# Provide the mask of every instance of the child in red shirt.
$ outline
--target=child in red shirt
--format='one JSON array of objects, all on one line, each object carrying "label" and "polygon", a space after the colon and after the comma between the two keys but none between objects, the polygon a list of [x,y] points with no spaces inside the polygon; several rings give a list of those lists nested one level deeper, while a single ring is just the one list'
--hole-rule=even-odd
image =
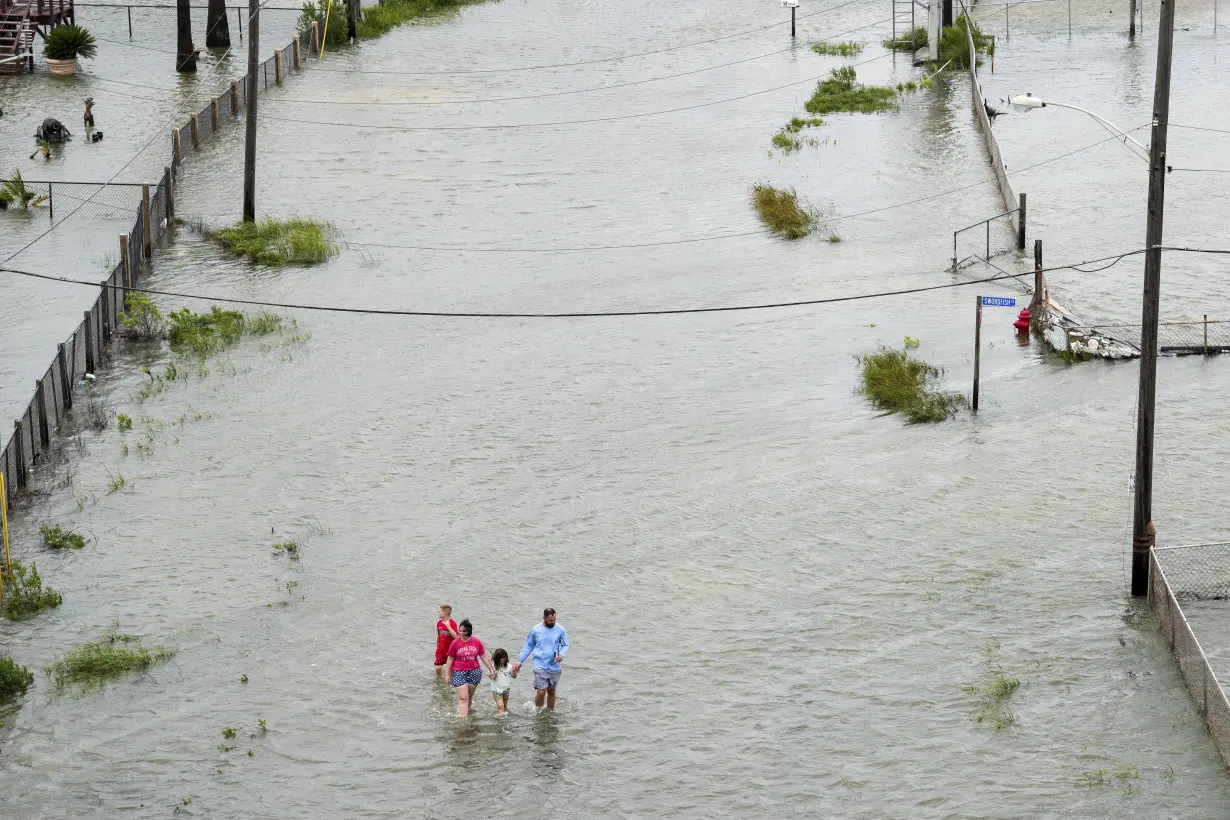
[{"label": "child in red shirt", "polygon": [[438,612],[438,618],[436,626],[437,632],[437,642],[435,656],[435,672],[438,679],[442,677],[443,669],[448,660],[448,651],[453,640],[458,636],[457,623],[450,618],[452,609],[450,605],[440,605]]}]

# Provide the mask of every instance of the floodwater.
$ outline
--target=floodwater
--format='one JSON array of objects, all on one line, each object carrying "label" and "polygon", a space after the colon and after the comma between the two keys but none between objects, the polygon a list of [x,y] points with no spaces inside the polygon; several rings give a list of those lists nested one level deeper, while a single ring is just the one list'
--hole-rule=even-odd
[{"label": "floodwater", "polygon": [[[1013,338],[1010,311],[987,311],[980,414],[913,428],[857,397],[855,355],[913,335],[953,389],[969,390],[975,293],[1019,294],[981,285],[815,307],[713,314],[595,319],[446,319],[291,311],[304,337],[249,340],[139,404],[143,365],[161,371],[166,352],[124,351],[90,390],[136,422],[133,431],[84,432],[11,525],[16,552],[66,596],[56,613],[0,628],[6,650],[34,670],[113,625],[177,649],[174,663],[97,690],[57,692],[43,676],[0,732],[0,788],[14,817],[392,817],[457,815],[966,817],[1107,816],[1225,817],[1230,783],[1145,605],[1125,594],[1136,365],[1066,365]],[[506,0],[335,54],[262,98],[258,213],[330,219],[348,246],[320,268],[269,270],[225,260],[186,228],[156,260],[151,285],[185,292],[300,304],[472,312],[565,312],[718,306],[832,297],[964,281],[988,271],[947,272],[953,230],[1000,211],[962,77],[909,97],[893,115],[828,117],[815,145],[788,157],[768,155],[769,137],[801,109],[813,80],[844,61],[812,54],[806,42],[863,27],[862,81],[894,84],[918,74],[874,45],[887,31],[888,4],[856,4],[802,19],[795,49],[781,28],[716,40],[780,20],[780,8],[710,0],[667,12],[651,3],[552,5]],[[1223,363],[1185,358],[1161,364],[1155,514],[1164,542],[1227,540],[1226,525],[1213,517],[1227,455]],[[528,679],[514,684],[512,715],[499,720],[482,690],[478,717],[463,721],[430,670],[435,606],[448,600],[489,647],[517,648],[544,605],[555,606],[572,642],[555,716],[532,715]],[[178,209],[216,226],[239,218],[242,129],[232,126],[183,166]],[[746,199],[755,180],[789,185],[828,214],[841,243],[763,236]],[[1000,673],[1020,680],[1004,730],[975,721],[979,688]],[[50,554],[36,545],[38,523],[77,526],[92,542],[75,554]],[[761,59],[606,91],[490,103],[349,106],[519,97],[664,78],[762,55]],[[20,256],[30,268],[53,269],[71,236],[66,231]],[[37,315],[66,297],[51,284],[33,287],[20,309]],[[648,56],[555,69],[510,70],[652,51]],[[627,249],[539,252],[548,248],[705,240]],[[298,564],[269,548],[288,537],[303,544]],[[1087,175],[1089,187],[1119,184],[1117,176]],[[457,67],[495,74],[410,74]],[[956,194],[880,211],[957,187]]]}]

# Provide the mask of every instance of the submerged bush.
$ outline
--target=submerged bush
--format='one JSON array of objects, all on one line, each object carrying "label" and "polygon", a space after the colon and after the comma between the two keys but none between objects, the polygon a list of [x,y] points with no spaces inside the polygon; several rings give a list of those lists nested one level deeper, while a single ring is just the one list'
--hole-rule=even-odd
[{"label": "submerged bush", "polygon": [[0,702],[8,701],[23,695],[34,682],[34,675],[25,667],[17,664],[10,656],[0,656]]},{"label": "submerged bush", "polygon": [[925,362],[912,358],[906,351],[883,348],[878,351],[857,357],[861,368],[861,380],[858,392],[866,397],[878,408],[903,414],[910,423],[942,421],[955,413],[966,400],[962,394],[935,389],[934,384],[942,374],[942,370]]},{"label": "submerged bush", "polygon": [[53,679],[57,686],[75,682],[99,682],[132,671],[138,671],[171,660],[175,651],[162,646],[145,647],[132,645],[141,642],[140,636],[117,633],[113,630],[107,632],[97,641],[73,646],[65,656],[45,669],[45,674]]},{"label": "submerged bush", "polygon": [[203,358],[237,343],[244,333],[244,315],[238,311],[220,309],[215,304],[208,313],[195,313],[186,307],[167,315],[170,320],[169,339],[173,351],[194,353]]},{"label": "submerged bush", "polygon": [[130,291],[125,298],[125,311],[120,313],[119,318],[125,336],[132,338],[147,339],[161,338],[166,328],[166,323],[159,309],[147,295]]},{"label": "submerged bush", "polygon": [[942,29],[939,50],[939,64],[951,62],[954,68],[966,68],[970,67],[969,39],[966,35],[966,29],[970,30],[979,62],[982,55],[994,54],[994,47],[992,39],[983,33],[976,23],[972,23],[963,12],[958,17],[953,26]]},{"label": "submerged bush", "polygon": [[206,236],[219,242],[233,255],[247,258],[253,262],[272,266],[289,265],[309,265],[322,263],[338,253],[338,247],[329,241],[330,227],[325,223],[302,219],[277,220],[271,218],[258,222],[242,222],[234,227],[205,232]]},{"label": "submerged bush", "polygon": [[794,189],[778,189],[766,183],[757,183],[752,190],[752,201],[762,221],[773,232],[787,239],[796,239],[808,235],[816,225],[818,215],[813,211],[799,205],[797,193]]},{"label": "submerged bush", "polygon": [[822,42],[818,42],[812,43],[811,47],[814,52],[821,55],[830,56],[840,56],[845,57],[852,56],[856,56],[862,53],[864,49],[863,44],[853,41],[845,41],[836,43]]},{"label": "submerged bush", "polygon": [[[332,8],[329,10],[329,0],[319,0],[315,3],[305,2],[302,7],[302,12],[298,22],[298,29],[301,35],[310,38],[311,25],[315,21],[319,24],[327,46],[339,46],[348,44],[348,16],[345,0],[332,0]],[[328,22],[327,31],[325,27],[326,11]]]},{"label": "submerged bush", "polygon": [[27,570],[20,562],[11,561],[12,573],[2,573],[2,580],[4,587],[3,614],[11,620],[24,620],[34,616],[44,609],[58,607],[62,602],[62,596],[50,587],[44,587],[34,562]]},{"label": "submerged bush", "polygon": [[819,82],[813,95],[805,104],[805,109],[812,114],[824,114],[840,112],[861,113],[873,113],[892,110],[896,108],[895,90],[885,87],[865,86],[857,82],[857,75],[855,69],[849,65],[837,69],[833,69],[829,78]]},{"label": "submerged bush", "polygon": [[44,525],[39,528],[45,546],[54,549],[82,549],[85,545],[85,540],[83,536],[73,531],[62,529],[59,524],[51,527]]},{"label": "submerged bush", "polygon": [[929,36],[926,27],[917,27],[912,31],[903,33],[895,39],[889,38],[882,41],[883,47],[890,50],[903,50],[912,51],[927,45],[929,41]]}]

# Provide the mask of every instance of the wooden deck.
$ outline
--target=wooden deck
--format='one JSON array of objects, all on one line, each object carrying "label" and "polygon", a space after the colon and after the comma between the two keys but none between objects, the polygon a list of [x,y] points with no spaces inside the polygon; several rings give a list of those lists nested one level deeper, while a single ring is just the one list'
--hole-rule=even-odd
[{"label": "wooden deck", "polygon": [[0,0],[0,73],[14,73],[34,68],[34,46],[36,33],[45,35],[47,30],[57,25],[75,20],[72,0]]},{"label": "wooden deck", "polygon": [[34,25],[50,27],[73,20],[73,0],[0,0],[0,16],[11,16],[24,17],[29,11],[29,19]]}]

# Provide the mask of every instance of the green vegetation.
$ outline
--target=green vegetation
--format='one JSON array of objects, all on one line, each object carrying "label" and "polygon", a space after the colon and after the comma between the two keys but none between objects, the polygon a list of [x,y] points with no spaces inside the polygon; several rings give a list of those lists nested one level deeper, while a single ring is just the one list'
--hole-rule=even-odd
[{"label": "green vegetation", "polygon": [[219,744],[217,747],[218,751],[225,752],[229,752],[234,750],[235,746],[226,744]]},{"label": "green vegetation", "polygon": [[100,682],[123,674],[127,672],[144,670],[154,665],[164,663],[173,657],[174,651],[162,646],[145,647],[132,645],[141,642],[141,636],[119,633],[111,629],[102,635],[99,640],[74,646],[65,656],[45,669],[45,674],[53,679],[57,686],[78,682]]},{"label": "green vegetation", "polygon": [[321,263],[338,253],[338,246],[328,240],[333,230],[327,224],[310,220],[293,218],[285,221],[270,218],[259,222],[242,222],[235,227],[205,232],[206,236],[219,242],[234,256],[245,257],[255,263],[273,266],[290,265],[309,265]]},{"label": "green vegetation", "polygon": [[[432,19],[455,13],[461,6],[470,5],[484,0],[387,0],[381,5],[363,8],[361,20],[356,25],[357,40],[376,39],[397,26],[418,19]],[[319,22],[329,47],[345,46],[349,41],[347,11],[344,0],[332,0],[332,8],[328,15],[328,26],[326,32],[324,26],[329,0],[304,3],[298,25],[301,34],[309,34],[313,20]]]},{"label": "green vegetation", "polygon": [[906,32],[893,39],[889,38],[882,41],[883,47],[890,50],[914,51],[927,45],[929,39],[926,27],[917,27],[911,32]]},{"label": "green vegetation", "polygon": [[245,317],[244,330],[247,334],[257,336],[265,336],[280,330],[282,326],[282,317],[272,312],[265,311]]},{"label": "green vegetation", "polygon": [[8,656],[0,656],[0,702],[8,701],[24,695],[34,681],[34,676],[26,667],[19,665]]},{"label": "green vegetation", "polygon": [[[314,21],[319,23],[326,46],[336,47],[349,44],[346,2],[342,0],[332,0],[332,8],[329,10],[330,0],[317,0],[316,4],[309,2],[304,2],[298,24],[299,34],[310,36],[311,26]],[[326,11],[328,24],[326,29]]]},{"label": "green vegetation", "polygon": [[222,736],[226,739],[234,739],[236,735],[236,730],[230,727],[226,727],[222,729]]},{"label": "green vegetation", "polygon": [[119,318],[126,337],[144,339],[154,339],[163,337],[166,329],[166,323],[160,311],[149,297],[142,293],[129,292],[125,298],[125,311],[120,313]]},{"label": "green vegetation", "polygon": [[965,400],[961,394],[936,390],[933,383],[942,375],[942,370],[925,362],[912,358],[906,350],[899,351],[884,347],[876,352],[857,356],[862,372],[858,392],[866,397],[878,408],[903,414],[909,423],[932,422],[942,421],[955,413]]},{"label": "green vegetation", "polygon": [[857,82],[857,74],[852,66],[844,66],[837,69],[833,69],[829,78],[819,82],[813,95],[805,104],[805,109],[811,114],[825,114],[842,112],[859,113],[874,113],[896,109],[896,96],[892,88],[865,86]]},{"label": "green vegetation", "polygon": [[108,494],[114,493],[124,489],[130,486],[123,474],[114,474],[108,469],[106,469],[108,480],[107,484]]},{"label": "green vegetation", "polygon": [[964,687],[963,691],[978,696],[978,707],[970,718],[980,724],[987,724],[999,731],[1013,724],[1017,718],[1007,704],[1020,685],[1020,681],[1016,678],[1006,676],[1001,672],[987,680],[981,687],[975,686]]},{"label": "green vegetation", "polygon": [[969,38],[965,35],[968,28],[972,35],[975,49],[977,53],[976,58],[980,61],[982,56],[994,54],[994,44],[990,37],[984,34],[976,24],[971,22],[963,12],[952,26],[942,30],[939,51],[939,63],[943,65],[951,62],[955,68],[966,68],[970,67]]},{"label": "green vegetation", "polygon": [[265,719],[257,719],[259,733],[263,735],[267,733],[267,727]]},{"label": "green vegetation", "polygon": [[907,350],[919,348],[921,344],[920,340],[914,338],[907,335],[904,338],[904,346]]},{"label": "green vegetation", "polygon": [[196,353],[202,360],[221,350],[233,346],[241,339],[244,329],[244,316],[240,311],[224,310],[212,305],[210,313],[194,313],[187,307],[169,314],[170,323],[169,338],[172,350],[181,353]]},{"label": "green vegetation", "polygon": [[863,52],[864,48],[863,44],[853,41],[846,41],[834,43],[821,41],[812,43],[811,47],[814,52],[821,55],[846,57],[857,56]]},{"label": "green vegetation", "polygon": [[778,189],[766,183],[756,183],[752,190],[752,201],[763,223],[773,232],[786,239],[797,239],[807,235],[816,227],[818,214],[813,210],[806,209],[799,204],[797,193],[794,189]]},{"label": "green vegetation", "polygon": [[774,135],[771,141],[773,146],[783,151],[784,153],[789,154],[802,148],[802,140],[791,136],[783,130]]},{"label": "green vegetation", "polygon": [[281,543],[276,543],[271,546],[276,552],[284,552],[293,560],[299,560],[299,544],[295,541],[289,541]]},{"label": "green vegetation", "polygon": [[35,562],[27,569],[19,561],[12,561],[12,573],[2,573],[2,581],[4,589],[3,615],[12,620],[23,620],[33,617],[44,609],[54,608],[62,604],[62,596],[52,588],[44,587]]},{"label": "green vegetation", "polygon": [[787,154],[794,152],[802,147],[803,141],[795,136],[805,128],[816,127],[824,124],[820,117],[808,118],[793,117],[772,139],[772,144]]},{"label": "green vegetation", "polygon": [[[1138,793],[1141,789],[1137,781],[1141,780],[1141,773],[1137,767],[1129,764],[1114,762],[1110,768],[1105,768],[1083,773],[1077,785],[1089,788],[1104,788],[1113,789],[1126,796]],[[1175,777],[1172,766],[1168,772],[1161,776],[1172,781]]]},{"label": "green vegetation", "polygon": [[54,549],[82,549],[85,545],[85,540],[83,536],[71,530],[63,530],[58,524],[52,527],[40,526],[40,532],[45,546]]},{"label": "green vegetation", "polygon": [[97,44],[93,35],[83,27],[70,23],[55,26],[46,34],[43,52],[46,58],[57,60],[72,60],[79,57],[89,59],[95,57],[97,52]]},{"label": "green vegetation", "polygon": [[248,677],[246,674],[242,674],[240,680],[240,682],[245,684],[248,683]]},{"label": "green vegetation", "polygon": [[0,210],[6,209],[12,205],[23,210],[37,205],[46,200],[47,196],[41,195],[36,191],[27,187],[22,179],[19,169],[15,169],[14,176],[7,180],[0,180]]}]

